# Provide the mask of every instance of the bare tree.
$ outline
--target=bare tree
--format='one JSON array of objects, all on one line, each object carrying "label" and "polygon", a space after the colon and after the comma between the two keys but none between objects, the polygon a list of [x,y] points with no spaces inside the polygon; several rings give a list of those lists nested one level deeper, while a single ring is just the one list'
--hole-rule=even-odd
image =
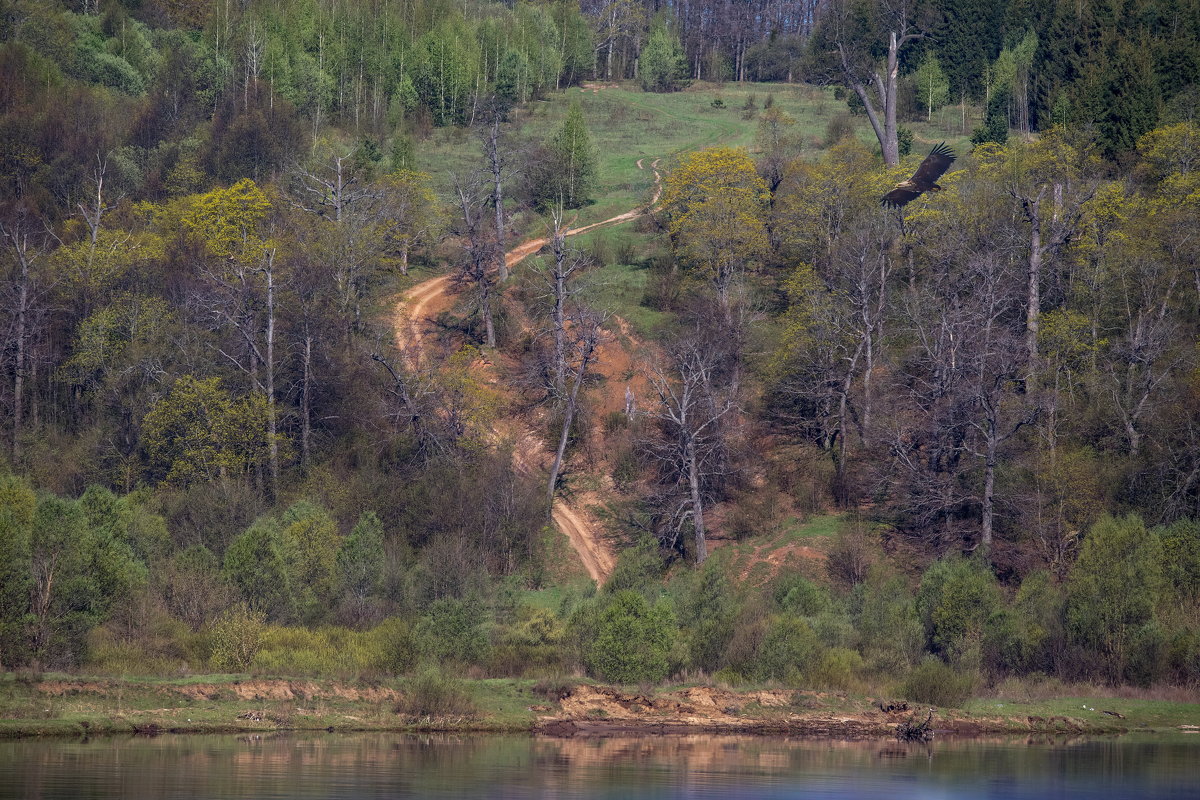
[{"label": "bare tree", "polygon": [[413,360],[403,352],[398,364],[376,352],[371,354],[371,359],[386,370],[391,380],[388,392],[394,404],[389,413],[399,428],[411,431],[415,438],[418,453],[427,460],[446,455],[452,452],[460,431],[453,430],[448,423],[450,416],[443,411],[441,400],[429,373],[409,367]]},{"label": "bare tree", "polygon": [[253,386],[264,394],[267,400],[268,451],[271,498],[277,498],[280,472],[279,455],[278,406],[276,396],[278,361],[276,357],[277,313],[276,248],[268,247],[262,250],[258,263],[249,265],[231,257],[224,270],[204,269],[204,275],[214,291],[207,304],[208,310],[218,327],[226,327],[235,332],[235,342],[227,346],[215,345],[217,352],[249,378]]},{"label": "bare tree", "polygon": [[555,492],[570,431],[578,406],[579,391],[593,362],[603,335],[602,326],[606,315],[584,307],[574,309],[570,319],[571,345],[577,360],[570,392],[566,395],[560,436],[550,474],[547,490],[547,500],[552,508]]},{"label": "bare tree", "polygon": [[573,277],[587,265],[587,261],[578,251],[566,249],[566,229],[563,223],[563,211],[560,205],[552,213],[552,230],[551,241],[553,260],[544,269],[545,280],[548,285],[551,308],[551,331],[553,339],[553,351],[551,367],[551,392],[562,398],[566,390],[567,356],[567,325],[568,307],[579,290],[572,282]]},{"label": "bare tree", "polygon": [[[1000,447],[1037,418],[1039,409],[1033,397],[1020,391],[1022,373],[1026,363],[1020,309],[1020,280],[1011,269],[1009,261],[992,251],[962,254],[960,263],[945,265],[923,290],[905,297],[907,315],[912,325],[902,334],[914,343],[895,393],[900,405],[888,443],[892,465],[891,486],[899,506],[925,534],[941,539],[944,546],[961,533],[958,527],[979,512],[978,537],[972,547],[988,555],[994,538],[997,502],[996,479]],[[982,470],[973,474],[972,465]]]},{"label": "bare tree", "polygon": [[332,155],[316,169],[294,168],[291,199],[295,207],[326,220],[331,227],[324,230],[323,244],[333,271],[339,309],[346,322],[347,339],[361,316],[360,302],[366,292],[370,268],[377,263],[385,244],[384,238],[375,228],[381,211],[380,190],[364,183],[362,175],[355,169],[351,154]]},{"label": "bare tree", "polygon": [[493,206],[495,231],[498,281],[503,284],[508,278],[508,270],[505,258],[506,231],[505,226],[503,187],[509,164],[507,154],[509,150],[502,141],[500,125],[501,115],[498,110],[493,108],[490,114],[490,123],[479,132],[483,142],[485,156],[492,180],[491,202]]},{"label": "bare tree", "polygon": [[867,40],[852,22],[852,3],[848,0],[835,0],[827,6],[825,23],[837,63],[836,71],[863,103],[867,116],[880,144],[885,164],[889,167],[899,165],[899,154],[897,114],[900,56],[905,47],[925,36],[924,27],[918,19],[915,0],[880,0],[875,4],[872,36],[886,36],[886,57],[881,69],[873,54],[876,42]]},{"label": "bare tree", "polygon": [[41,332],[41,322],[44,312],[41,300],[50,288],[34,265],[50,250],[52,237],[40,221],[35,221],[26,214],[20,214],[14,218],[0,221],[0,233],[13,259],[13,266],[0,288],[0,296],[8,321],[2,353],[12,366],[12,454],[15,462],[22,456],[22,439],[26,416],[26,384],[32,361],[31,351]]},{"label": "bare tree", "polygon": [[1030,226],[1029,251],[1027,263],[1026,304],[1026,348],[1028,363],[1027,381],[1032,383],[1037,374],[1038,350],[1038,336],[1041,313],[1041,290],[1044,262],[1054,259],[1076,233],[1083,214],[1083,206],[1094,195],[1094,189],[1073,200],[1069,210],[1062,210],[1062,183],[1055,183],[1053,192],[1054,208],[1050,219],[1046,221],[1042,203],[1049,185],[1042,183],[1035,194],[1022,193],[1018,187],[1010,187],[1009,192],[1020,204],[1024,217]]},{"label": "bare tree", "polygon": [[1106,361],[1107,389],[1125,434],[1130,455],[1137,455],[1141,451],[1144,421],[1158,393],[1184,358],[1184,354],[1176,345],[1178,322],[1169,312],[1181,274],[1151,255],[1135,253],[1123,260],[1124,279],[1117,284],[1118,294],[1113,305],[1118,312],[1120,328],[1115,330],[1110,355]]},{"label": "bare tree", "polygon": [[813,269],[800,269],[792,281],[793,305],[785,362],[781,364],[787,375],[778,388],[784,396],[800,401],[807,410],[805,423],[813,426],[819,445],[833,456],[835,467],[835,492],[840,503],[849,501],[846,473],[852,435],[864,445],[872,436],[876,371],[884,352],[884,331],[888,280],[890,272],[889,241],[870,226],[861,224],[840,239],[828,265],[819,278]]},{"label": "bare tree", "polygon": [[454,181],[461,221],[458,232],[464,242],[464,256],[459,265],[455,277],[456,282],[473,284],[485,331],[485,344],[495,348],[496,342],[493,308],[494,281],[490,268],[495,261],[499,246],[494,237],[494,231],[488,231],[482,223],[483,207],[486,202],[486,193],[481,190],[481,175],[476,171],[464,176],[455,176]]},{"label": "bare tree", "polygon": [[671,346],[671,367],[654,369],[650,379],[658,398],[657,408],[642,413],[659,423],[662,435],[658,441],[648,443],[650,451],[662,464],[670,482],[685,489],[667,511],[665,525],[670,541],[674,546],[688,521],[693,526],[695,562],[701,564],[708,556],[704,515],[706,486],[720,476],[728,462],[723,453],[725,445],[722,421],[737,408],[733,397],[718,387],[717,378],[719,354],[698,335],[675,341]]}]

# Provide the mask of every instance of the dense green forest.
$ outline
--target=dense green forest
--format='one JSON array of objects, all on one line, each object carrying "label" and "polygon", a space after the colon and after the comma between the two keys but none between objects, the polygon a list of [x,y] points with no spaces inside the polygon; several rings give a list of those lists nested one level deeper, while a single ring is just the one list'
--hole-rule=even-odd
[{"label": "dense green forest", "polygon": [[[212,670],[292,675],[394,675],[432,664],[481,675],[589,675],[620,683],[685,677],[851,689],[900,686],[909,696],[947,702],[1010,678],[1196,685],[1200,680],[1200,41],[1200,4],[1192,0],[1101,2],[802,0],[688,3],[445,0],[0,2],[0,667],[138,674]],[[595,141],[618,129],[630,141],[679,136],[685,113],[733,139],[664,147],[662,195],[653,212],[606,239],[558,235],[611,203],[644,204]],[[547,497],[590,491],[618,566],[601,588],[584,579],[549,516]],[[438,317],[436,342],[397,341],[396,304],[420,279],[451,273],[458,304]],[[892,211],[878,199],[943,138],[959,153],[939,192]],[[503,253],[533,235],[549,238],[546,256],[509,273]],[[538,433],[555,466],[529,468],[513,420]],[[823,519],[818,560],[787,555]],[[613,349],[637,354],[626,375],[601,377]],[[782,538],[789,546],[743,566],[744,547]],[[607,401],[630,382],[641,387],[623,412]]]}]

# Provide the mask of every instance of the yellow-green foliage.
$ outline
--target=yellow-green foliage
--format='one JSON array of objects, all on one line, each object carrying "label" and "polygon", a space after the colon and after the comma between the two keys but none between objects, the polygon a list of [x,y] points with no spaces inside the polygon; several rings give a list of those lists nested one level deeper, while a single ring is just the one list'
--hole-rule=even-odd
[{"label": "yellow-green foliage", "polygon": [[858,675],[864,669],[865,663],[862,657],[856,650],[840,647],[834,647],[823,652],[809,674],[808,683],[814,686],[828,689],[847,690],[855,688],[859,685]]},{"label": "yellow-green foliage", "polygon": [[419,717],[473,716],[477,709],[468,686],[460,680],[446,675],[438,667],[428,666],[407,683],[405,693],[396,708],[396,712]]},{"label": "yellow-green foliage", "polygon": [[328,626],[313,629],[301,627],[271,626],[263,631],[260,648],[252,660],[251,669],[257,673],[269,675],[352,678],[364,675],[394,675],[406,672],[415,664],[416,651],[410,627],[404,620],[392,617],[370,631],[357,631],[342,627]]},{"label": "yellow-green foliage", "polygon": [[244,178],[227,189],[218,189],[192,198],[189,211],[182,217],[183,227],[219,259],[233,259],[248,265],[260,258],[269,245],[261,238],[259,229],[272,205],[265,194],[250,178]]},{"label": "yellow-green foliage", "polygon": [[214,667],[222,671],[239,672],[248,670],[263,645],[266,633],[265,616],[260,612],[254,611],[241,604],[228,610],[213,627],[212,636],[212,653],[211,660]]},{"label": "yellow-green foliage", "polygon": [[193,666],[201,667],[207,658],[205,637],[192,633],[185,624],[164,615],[147,622],[146,629],[139,631],[136,637],[120,635],[109,626],[101,626],[92,630],[87,637],[87,660],[84,667],[89,673],[108,675],[162,675],[178,673]]},{"label": "yellow-green foliage", "polygon": [[561,646],[564,635],[564,625],[554,614],[544,609],[524,605],[518,609],[516,623],[504,630],[497,645],[491,650],[490,665],[492,673],[518,676],[533,672],[539,674],[552,674],[561,669],[563,654]]},{"label": "yellow-green foliage", "polygon": [[900,695],[911,701],[938,706],[960,707],[970,699],[976,688],[977,678],[974,673],[967,671],[958,671],[934,656],[928,656],[910,672],[900,689]]}]

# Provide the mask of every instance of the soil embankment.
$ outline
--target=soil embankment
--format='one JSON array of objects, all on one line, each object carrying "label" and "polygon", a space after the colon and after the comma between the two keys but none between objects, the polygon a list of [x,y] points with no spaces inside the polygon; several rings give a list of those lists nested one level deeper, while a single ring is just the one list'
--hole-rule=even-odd
[{"label": "soil embankment", "polygon": [[[711,686],[680,687],[646,692],[586,683],[566,684],[548,691],[531,680],[485,680],[464,682],[463,690],[472,697],[468,708],[436,717],[412,715],[408,684],[402,680],[360,681],[210,677],[174,680],[53,677],[42,679],[9,675],[0,680],[0,736],[77,735],[136,733],[307,730],[380,731],[528,731],[566,737],[674,733],[769,734],[845,739],[894,737],[898,725],[918,716],[924,720],[929,709],[839,693],[777,689],[735,690]],[[1200,704],[1177,704],[1168,712],[1153,701],[1107,698],[1068,716],[1051,714],[1044,705],[1007,703],[1003,714],[973,714],[943,707],[934,710],[933,727],[941,735],[1025,734],[1050,735],[1108,734],[1129,731],[1192,733],[1200,732]],[[1118,716],[1102,708],[1106,704],[1121,710]]]}]

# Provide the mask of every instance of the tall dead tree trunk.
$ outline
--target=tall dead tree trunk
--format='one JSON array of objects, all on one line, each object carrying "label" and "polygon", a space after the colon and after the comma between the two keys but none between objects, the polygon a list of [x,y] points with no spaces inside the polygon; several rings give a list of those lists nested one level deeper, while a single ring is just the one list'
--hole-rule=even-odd
[{"label": "tall dead tree trunk", "polygon": [[574,375],[573,385],[566,401],[562,426],[559,440],[551,470],[547,490],[547,501],[552,509],[555,492],[570,431],[578,405],[578,395],[588,369],[592,362],[602,334],[602,316],[590,310],[583,309],[575,316],[573,330],[576,335],[576,346],[579,352],[579,362]]},{"label": "tall dead tree trunk", "polygon": [[[477,290],[480,314],[485,328],[485,342],[488,347],[496,347],[496,339],[492,305],[492,279],[489,267],[494,259],[493,251],[500,249],[481,228],[477,206],[481,205],[477,190],[479,174],[474,174],[469,185],[459,181],[456,187],[463,224],[462,232],[466,243],[466,258],[458,273],[458,279],[471,282]],[[504,259],[502,251],[499,258]]]},{"label": "tall dead tree trunk", "polygon": [[493,186],[492,201],[494,208],[494,217],[497,257],[498,280],[502,283],[507,281],[509,274],[505,257],[505,246],[506,238],[503,203],[503,171],[504,163],[503,152],[499,142],[500,134],[500,114],[495,112],[491,125],[484,138],[486,155],[491,173]]},{"label": "tall dead tree trunk", "polygon": [[702,483],[707,465],[725,462],[720,453],[723,444],[719,421],[735,408],[732,397],[719,397],[712,377],[716,359],[712,350],[694,339],[676,343],[671,373],[658,369],[650,378],[659,399],[658,409],[648,414],[665,424],[667,443],[659,447],[660,457],[678,471],[677,480],[686,486],[687,499],[680,513],[674,514],[671,524],[678,530],[690,518],[694,535],[694,554],[698,565],[707,558],[706,528],[704,514],[704,495]]},{"label": "tall dead tree trunk", "polygon": [[839,7],[833,12],[842,16],[832,22],[836,27],[834,39],[842,79],[858,96],[863,103],[868,119],[879,142],[885,164],[890,167],[899,165],[898,125],[897,121],[899,58],[905,46],[924,37],[924,33],[916,28],[910,16],[912,10],[909,3],[901,1],[889,7],[888,16],[884,23],[888,32],[887,50],[884,70],[880,72],[870,51],[863,42],[854,40],[848,29],[845,8]]},{"label": "tall dead tree trunk", "polygon": [[1062,184],[1055,184],[1053,216],[1049,224],[1049,235],[1043,239],[1043,218],[1041,205],[1047,186],[1042,184],[1035,195],[1021,194],[1015,188],[1009,190],[1010,195],[1020,202],[1024,216],[1030,226],[1029,250],[1027,266],[1025,346],[1028,363],[1025,381],[1031,387],[1037,376],[1039,353],[1038,339],[1040,328],[1041,295],[1040,291],[1045,259],[1054,257],[1066,244],[1074,234],[1082,215],[1082,207],[1092,196],[1093,192],[1088,192],[1072,204],[1072,208],[1064,213],[1062,205]]},{"label": "tall dead tree trunk", "polygon": [[13,224],[0,223],[0,234],[7,242],[14,256],[16,267],[15,274],[9,284],[9,313],[12,320],[11,340],[7,345],[12,348],[13,366],[12,450],[13,461],[18,461],[22,455],[22,440],[26,419],[27,378],[32,366],[31,346],[35,328],[35,306],[41,293],[34,270],[35,262],[45,253],[46,245],[44,240],[39,243],[30,229],[31,222],[23,219]]}]

